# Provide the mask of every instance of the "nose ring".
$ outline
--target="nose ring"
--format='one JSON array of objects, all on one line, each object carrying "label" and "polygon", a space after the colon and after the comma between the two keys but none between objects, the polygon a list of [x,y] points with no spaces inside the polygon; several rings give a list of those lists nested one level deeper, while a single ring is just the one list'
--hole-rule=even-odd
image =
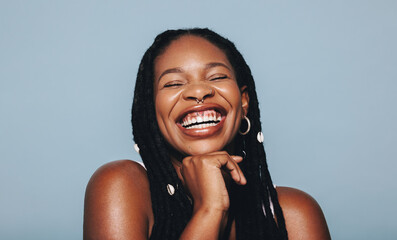
[{"label": "nose ring", "polygon": [[200,100],[197,98],[196,99],[197,104],[203,104],[204,102],[204,98],[209,95],[210,96],[212,96],[213,90],[211,89],[209,94],[205,96]]}]

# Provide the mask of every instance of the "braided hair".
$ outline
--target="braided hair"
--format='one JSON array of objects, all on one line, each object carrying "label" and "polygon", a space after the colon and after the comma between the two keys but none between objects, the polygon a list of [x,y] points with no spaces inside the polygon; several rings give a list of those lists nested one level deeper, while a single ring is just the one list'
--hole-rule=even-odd
[{"label": "braided hair", "polygon": [[[134,140],[139,146],[141,158],[146,167],[149,181],[154,219],[154,224],[150,239],[178,239],[191,217],[193,209],[191,202],[172,164],[168,153],[169,148],[159,129],[156,118],[154,99],[154,63],[156,58],[164,52],[171,42],[185,35],[191,35],[204,38],[222,50],[233,67],[239,87],[246,86],[250,101],[247,116],[251,121],[251,130],[244,136],[236,136],[237,149],[246,153],[245,160],[239,165],[247,179],[247,185],[239,186],[233,183],[229,193],[231,205],[229,210],[233,212],[236,223],[236,238],[240,240],[255,239],[288,239],[283,214],[278,200],[277,193],[271,179],[266,161],[266,157],[263,145],[257,141],[257,133],[261,131],[260,115],[255,85],[250,69],[243,57],[232,42],[209,29],[194,28],[192,29],[168,30],[158,35],[141,60],[136,81],[132,111],[132,121]],[[168,183],[176,188],[175,193],[171,196],[167,190]]]}]

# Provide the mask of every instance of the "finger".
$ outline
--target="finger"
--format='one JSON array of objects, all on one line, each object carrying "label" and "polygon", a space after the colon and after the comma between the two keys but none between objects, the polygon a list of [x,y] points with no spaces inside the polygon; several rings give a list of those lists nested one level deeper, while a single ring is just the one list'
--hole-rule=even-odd
[{"label": "finger", "polygon": [[223,165],[225,169],[229,171],[230,175],[234,181],[238,184],[243,185],[245,185],[247,181],[239,166],[238,166],[236,162],[230,159],[226,159],[226,161]]},{"label": "finger", "polygon": [[[242,171],[238,165],[237,163],[241,162],[244,159],[240,156],[234,155],[230,156],[227,152],[218,152],[220,158],[217,158],[220,165],[219,167],[223,167],[224,169],[228,171],[233,180],[238,184],[243,185],[245,185],[247,181]],[[226,154],[227,156],[224,155]]]},{"label": "finger", "polygon": [[243,157],[236,155],[229,155],[229,153],[225,151],[218,151],[216,152],[212,152],[207,154],[207,155],[214,156],[223,156],[225,155],[230,157],[235,161],[239,163],[242,162],[243,158]]},{"label": "finger", "polygon": [[[245,185],[247,181],[239,165],[237,164],[237,168],[240,175],[242,176],[239,183],[243,185]],[[236,163],[241,163],[244,159],[244,158],[240,156],[236,156],[234,155],[230,157],[232,157],[232,158]]]},{"label": "finger", "polygon": [[213,152],[207,154],[209,155],[228,155],[230,154],[226,151],[217,151]]},{"label": "finger", "polygon": [[239,163],[243,161],[243,157],[234,155],[231,156],[231,157],[235,162]]}]

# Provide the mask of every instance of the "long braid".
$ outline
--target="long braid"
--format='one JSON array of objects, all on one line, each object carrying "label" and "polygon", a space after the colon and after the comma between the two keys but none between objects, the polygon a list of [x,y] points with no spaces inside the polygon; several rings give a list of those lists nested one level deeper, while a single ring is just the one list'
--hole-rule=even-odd
[{"label": "long braid", "polygon": [[[237,81],[239,86],[246,86],[250,100],[249,105],[248,117],[251,121],[251,130],[247,135],[242,137],[236,136],[238,147],[249,146],[245,149],[246,159],[240,164],[248,182],[246,186],[238,186],[234,183],[230,192],[231,204],[231,209],[233,209],[236,222],[236,231],[237,239],[288,239],[283,214],[277,198],[277,193],[272,183],[267,166],[265,153],[263,145],[257,142],[256,135],[261,129],[259,109],[255,86],[249,67],[232,42],[207,29],[188,29],[186,30],[169,30],[157,36],[153,44],[146,52],[142,59],[137,76],[134,99],[132,110],[132,120],[134,139],[139,146],[142,159],[147,169],[150,186],[154,219],[154,225],[152,231],[151,239],[178,239],[190,218],[192,213],[192,206],[185,192],[168,155],[168,146],[161,134],[156,119],[153,91],[154,71],[154,61],[166,48],[172,41],[184,35],[190,34],[203,37],[224,51],[236,74]],[[167,191],[167,184],[173,185],[176,189],[175,195],[170,196]],[[271,209],[271,204],[273,205],[276,222]]]},{"label": "long braid", "polygon": [[[176,239],[183,229],[189,218],[191,210],[189,210],[190,204],[187,199],[181,198],[180,191],[172,197],[168,194],[166,187],[168,183],[174,186],[182,185],[175,172],[168,155],[164,140],[159,131],[156,119],[153,98],[153,82],[146,79],[153,79],[153,64],[156,46],[154,44],[146,53],[142,59],[138,73],[135,90],[134,104],[132,110],[132,119],[134,139],[140,148],[140,153],[144,163],[147,168],[152,200],[152,205],[155,222],[152,232],[151,239]],[[177,201],[179,206],[183,208],[183,211],[175,211],[175,201]]]},{"label": "long braid", "polygon": [[[266,157],[263,145],[257,142],[257,133],[262,131],[261,127],[259,105],[255,88],[255,84],[249,67],[242,56],[231,42],[227,40],[222,44],[226,44],[224,47],[212,42],[224,51],[235,70],[237,79],[239,86],[247,86],[249,98],[249,108],[247,116],[251,121],[251,131],[244,137],[245,145],[251,147],[246,149],[247,159],[243,170],[244,174],[249,174],[248,182],[251,180],[254,186],[250,188],[251,192],[247,193],[257,199],[251,201],[252,206],[255,206],[255,212],[253,216],[256,216],[255,224],[253,224],[256,228],[263,229],[265,224],[265,231],[271,232],[272,239],[288,239],[287,234],[284,217],[277,197],[277,193],[273,185],[268,169],[266,161]],[[243,234],[240,239],[263,239],[263,234],[259,233],[255,238],[245,238]],[[272,217],[272,211],[270,205],[271,201],[277,221]],[[247,225],[241,230],[248,229],[257,233],[259,231],[251,229]],[[262,208],[264,208],[266,216],[263,216]],[[251,211],[245,211],[246,214]],[[266,224],[263,222],[266,218]],[[251,222],[252,221],[242,221],[244,222]]]}]

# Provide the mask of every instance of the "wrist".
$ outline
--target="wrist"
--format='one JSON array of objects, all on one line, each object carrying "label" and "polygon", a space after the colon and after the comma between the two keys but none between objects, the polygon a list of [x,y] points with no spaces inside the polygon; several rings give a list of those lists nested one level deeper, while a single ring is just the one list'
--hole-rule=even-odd
[{"label": "wrist", "polygon": [[208,216],[216,218],[219,217],[220,219],[226,215],[229,209],[218,206],[210,205],[202,205],[200,206],[194,206],[193,213],[194,215],[197,214],[204,216]]}]

